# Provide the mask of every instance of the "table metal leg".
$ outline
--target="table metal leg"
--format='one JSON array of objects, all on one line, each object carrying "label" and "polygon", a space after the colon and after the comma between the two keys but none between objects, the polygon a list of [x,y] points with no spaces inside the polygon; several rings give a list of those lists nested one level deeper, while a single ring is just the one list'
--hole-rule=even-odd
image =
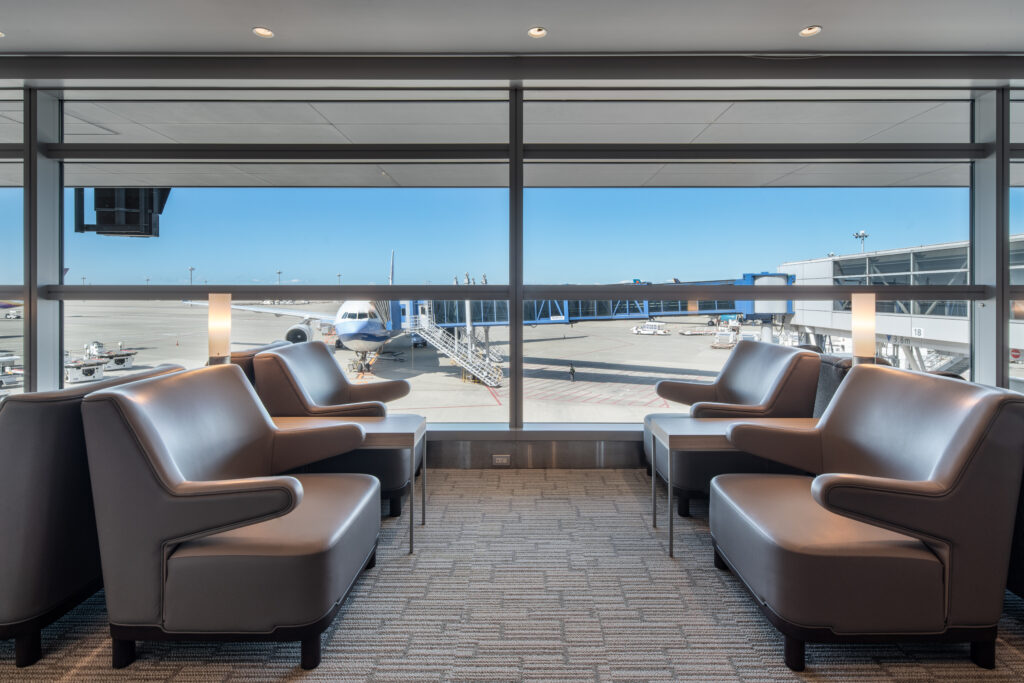
[{"label": "table metal leg", "polygon": [[667,463],[666,467],[667,473],[668,503],[668,510],[669,524],[668,528],[669,540],[669,558],[674,557],[674,525],[673,502],[672,463],[672,449],[667,449]]},{"label": "table metal leg", "polygon": [[409,554],[413,554],[414,550],[414,527],[415,505],[415,459],[416,447],[408,448],[409,452],[410,495],[409,518]]},{"label": "table metal leg", "polygon": [[652,516],[652,528],[657,528],[657,515],[656,492],[657,469],[656,465],[657,451],[657,441],[652,442],[651,455],[651,494]]},{"label": "table metal leg", "polygon": [[421,497],[421,504],[422,508],[421,519],[421,525],[425,527],[426,521],[427,487],[427,453],[425,443],[421,442],[421,447],[423,451],[421,466],[421,484],[422,488]]}]

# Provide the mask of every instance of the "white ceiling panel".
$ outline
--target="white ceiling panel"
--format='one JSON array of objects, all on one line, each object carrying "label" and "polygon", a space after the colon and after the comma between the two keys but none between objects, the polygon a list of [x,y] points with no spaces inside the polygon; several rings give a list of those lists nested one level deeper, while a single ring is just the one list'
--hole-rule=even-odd
[{"label": "white ceiling panel", "polygon": [[663,164],[585,164],[531,163],[524,167],[524,182],[527,187],[639,187],[644,185],[656,174]]},{"label": "white ceiling panel", "polygon": [[181,143],[225,143],[229,144],[254,143],[336,144],[342,144],[350,141],[331,125],[312,125],[223,123],[225,124],[147,124],[147,128],[174,142]]},{"label": "white ceiling panel", "polygon": [[492,164],[385,164],[380,166],[392,179],[396,185],[407,187],[508,187],[509,173],[507,164],[494,163]]},{"label": "white ceiling panel", "polygon": [[374,144],[397,143],[419,144],[442,143],[505,143],[508,138],[508,126],[497,124],[478,124],[456,125],[442,124],[342,125],[338,124],[337,128],[349,142],[356,144]]},{"label": "white ceiling panel", "polygon": [[524,128],[524,140],[528,143],[618,143],[622,144],[671,143],[678,144],[690,142],[706,128],[706,124],[657,124],[635,125],[607,124],[536,124]]},{"label": "white ceiling panel", "polygon": [[19,163],[0,163],[0,187],[21,187],[23,184],[23,166]]},{"label": "white ceiling panel", "polygon": [[327,121],[306,102],[264,102],[260,101],[226,102],[166,101],[128,101],[94,102],[93,104],[135,123],[148,124],[322,124]]},{"label": "white ceiling panel", "polygon": [[716,123],[710,125],[692,141],[696,143],[831,143],[851,143],[862,142],[886,129],[889,124],[879,123],[856,123],[842,124],[820,123],[764,123],[726,124]]},{"label": "white ceiling panel", "polygon": [[954,123],[920,123],[915,121],[895,125],[861,141],[868,143],[971,143],[971,130],[969,125]]},{"label": "white ceiling panel", "polygon": [[794,123],[849,123],[853,124],[898,123],[934,108],[935,103],[925,102],[869,102],[847,101],[828,102],[814,101],[791,102],[763,101],[759,102],[738,102],[731,105],[715,122],[728,124],[771,123],[785,124]]},{"label": "white ceiling panel", "polygon": [[309,105],[326,120],[336,125],[361,124],[441,124],[458,125],[501,124],[507,127],[509,109],[507,103],[489,102],[317,102]]},{"label": "white ceiling panel", "polygon": [[709,123],[715,120],[731,105],[727,102],[697,102],[590,101],[586,102],[524,102],[524,126],[540,123],[603,124],[610,123],[631,125],[669,123]]}]

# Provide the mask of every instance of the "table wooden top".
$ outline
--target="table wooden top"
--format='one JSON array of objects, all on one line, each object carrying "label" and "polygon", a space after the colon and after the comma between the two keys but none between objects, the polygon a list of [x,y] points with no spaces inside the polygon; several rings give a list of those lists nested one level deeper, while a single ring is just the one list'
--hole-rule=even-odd
[{"label": "table wooden top", "polygon": [[277,427],[283,430],[304,429],[326,424],[359,424],[364,428],[365,440],[360,448],[412,448],[424,437],[426,429],[426,419],[420,415],[397,414],[384,417],[275,417],[271,418]]},{"label": "table wooden top", "polygon": [[691,451],[732,451],[736,450],[726,436],[729,426],[739,423],[749,423],[767,426],[800,429],[812,429],[818,424],[818,418],[696,418],[685,415],[666,415],[650,415],[648,421],[654,437],[663,443],[667,443],[670,450]]}]

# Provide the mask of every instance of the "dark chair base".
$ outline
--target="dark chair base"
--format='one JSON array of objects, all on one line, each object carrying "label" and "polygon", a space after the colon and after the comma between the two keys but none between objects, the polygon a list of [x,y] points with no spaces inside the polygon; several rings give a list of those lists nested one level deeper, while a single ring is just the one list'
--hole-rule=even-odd
[{"label": "dark chair base", "polygon": [[35,629],[29,633],[15,638],[15,661],[16,667],[20,668],[29,666],[37,662],[41,657],[41,629]]},{"label": "dark chair base", "polygon": [[717,544],[713,542],[715,568],[729,570],[740,579],[740,583],[751,596],[767,619],[784,637],[784,661],[787,667],[794,671],[803,671],[805,667],[805,645],[809,642],[844,644],[863,644],[913,642],[933,642],[970,643],[970,659],[980,668],[995,669],[995,645],[998,627],[962,628],[953,628],[939,634],[909,634],[847,635],[837,634],[827,628],[809,628],[796,625],[784,619],[754,596],[747,585],[719,551]]},{"label": "dark chair base", "polygon": [[27,620],[17,623],[0,625],[0,640],[15,639],[15,665],[19,668],[30,666],[38,661],[42,657],[41,642],[41,630],[59,619],[76,606],[94,594],[102,587],[102,582],[97,579],[45,613]]},{"label": "dark chair base", "polygon": [[[246,641],[301,642],[300,667],[306,670],[314,669],[321,663],[321,635],[331,624],[355,583],[354,579],[345,593],[323,617],[311,624],[299,627],[281,627],[268,634],[238,633],[169,633],[157,626],[128,626],[110,625],[112,641],[112,668],[119,669],[129,666],[136,659],[136,641]],[[364,570],[376,567],[376,543],[363,565]]]},{"label": "dark chair base", "polygon": [[393,518],[400,517],[402,512],[402,503],[403,495],[401,491],[392,494],[389,499],[389,516]]},{"label": "dark chair base", "polygon": [[690,493],[676,489],[677,501],[677,515],[684,518],[690,517]]}]

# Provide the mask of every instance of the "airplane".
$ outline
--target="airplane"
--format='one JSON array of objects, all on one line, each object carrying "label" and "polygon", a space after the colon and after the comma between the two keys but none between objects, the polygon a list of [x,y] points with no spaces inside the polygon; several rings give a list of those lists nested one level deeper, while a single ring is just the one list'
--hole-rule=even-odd
[{"label": "airplane", "polygon": [[[353,300],[343,302],[334,316],[314,312],[244,305],[232,305],[233,309],[302,318],[301,322],[289,328],[285,334],[285,340],[294,343],[300,343],[312,339],[314,325],[318,325],[322,333],[332,329],[336,336],[335,348],[347,348],[356,353],[356,364],[360,372],[370,371],[370,354],[379,354],[384,344],[401,331],[390,329],[390,315],[391,301],[363,301]],[[388,285],[393,284],[394,266],[394,252],[392,249]]]}]

